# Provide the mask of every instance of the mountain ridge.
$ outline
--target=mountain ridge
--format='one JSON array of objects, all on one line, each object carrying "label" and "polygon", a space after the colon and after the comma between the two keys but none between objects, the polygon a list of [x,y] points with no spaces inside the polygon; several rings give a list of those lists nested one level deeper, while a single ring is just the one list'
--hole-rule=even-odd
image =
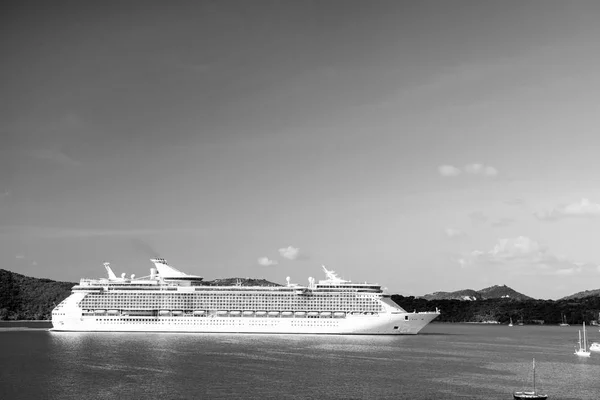
[{"label": "mountain ridge", "polygon": [[511,288],[505,285],[494,285],[480,290],[466,289],[450,292],[435,292],[419,297],[429,300],[452,300],[473,301],[477,301],[491,299],[501,299],[522,301],[527,300],[532,300],[533,298],[518,292]]}]

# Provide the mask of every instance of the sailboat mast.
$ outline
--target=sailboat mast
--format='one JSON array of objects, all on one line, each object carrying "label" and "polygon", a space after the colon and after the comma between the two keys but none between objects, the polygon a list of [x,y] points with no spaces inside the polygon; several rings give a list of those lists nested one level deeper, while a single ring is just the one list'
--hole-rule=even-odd
[{"label": "sailboat mast", "polygon": [[533,358],[533,388],[534,396],[536,393],[536,387],[535,383],[536,379],[535,372],[535,358]]},{"label": "sailboat mast", "polygon": [[586,339],[585,322],[583,322],[583,341],[584,341],[583,345],[584,351],[586,351],[587,345]]}]

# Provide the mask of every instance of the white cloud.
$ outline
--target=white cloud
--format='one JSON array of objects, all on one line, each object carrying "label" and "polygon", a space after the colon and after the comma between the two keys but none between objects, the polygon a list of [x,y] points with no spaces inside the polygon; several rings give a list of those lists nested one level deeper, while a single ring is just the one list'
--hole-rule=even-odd
[{"label": "white cloud", "polygon": [[524,274],[533,273],[567,276],[579,273],[588,268],[590,264],[583,263],[550,253],[547,247],[528,237],[522,236],[512,238],[500,238],[490,251],[474,250],[458,262],[461,267],[470,266],[501,266],[514,268]]},{"label": "white cloud", "polygon": [[76,167],[81,165],[81,163],[71,157],[61,150],[58,149],[42,148],[31,151],[31,156],[36,159],[50,162],[56,164],[68,167]]},{"label": "white cloud", "polygon": [[485,177],[494,177],[498,175],[498,170],[494,167],[486,165],[479,163],[472,163],[468,164],[461,169],[457,167],[450,165],[442,165],[437,168],[441,176],[448,177],[452,177],[457,176],[463,173],[463,172],[468,175],[482,176]]},{"label": "white cloud", "polygon": [[261,257],[257,259],[258,264],[262,266],[271,266],[276,265],[279,263],[275,260],[272,260],[267,257]]},{"label": "white cloud", "polygon": [[452,228],[445,228],[445,232],[448,237],[451,238],[456,238],[461,237],[465,235],[465,233],[459,230]]},{"label": "white cloud", "polygon": [[291,246],[289,246],[285,248],[281,248],[278,250],[281,256],[287,259],[291,260],[295,260],[298,258],[299,254],[299,248],[295,248]]},{"label": "white cloud", "polygon": [[20,254],[18,254],[14,257],[17,259],[24,259],[24,255]]},{"label": "white cloud", "polygon": [[498,173],[497,169],[491,166],[487,166],[482,164],[476,163],[465,165],[464,170],[465,172],[472,175],[478,175],[482,176],[491,177],[496,176]]},{"label": "white cloud", "polygon": [[537,218],[543,220],[554,220],[571,217],[596,217],[600,216],[600,204],[591,202],[588,198],[583,198],[579,201],[571,204],[558,206],[548,211],[544,211],[533,213]]},{"label": "white cloud", "polygon": [[461,174],[461,170],[453,166],[449,165],[443,165],[438,167],[438,170],[441,176],[449,177],[456,176]]}]

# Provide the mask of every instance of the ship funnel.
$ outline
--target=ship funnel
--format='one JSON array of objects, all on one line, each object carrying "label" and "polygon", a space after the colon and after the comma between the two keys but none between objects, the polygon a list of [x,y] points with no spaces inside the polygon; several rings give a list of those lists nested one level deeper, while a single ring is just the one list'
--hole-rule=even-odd
[{"label": "ship funnel", "polygon": [[131,279],[132,281],[135,277],[135,274],[131,274]]},{"label": "ship funnel", "polygon": [[156,267],[155,269],[154,267],[150,269],[150,277],[151,279],[155,279],[157,274],[157,272]]},{"label": "ship funnel", "polygon": [[121,275],[121,279],[125,279],[125,277],[126,273],[122,273]]},{"label": "ship funnel", "polygon": [[178,277],[184,277],[188,276],[188,275],[180,271],[175,268],[168,265],[165,259],[152,259],[149,261],[153,262],[161,278]]}]

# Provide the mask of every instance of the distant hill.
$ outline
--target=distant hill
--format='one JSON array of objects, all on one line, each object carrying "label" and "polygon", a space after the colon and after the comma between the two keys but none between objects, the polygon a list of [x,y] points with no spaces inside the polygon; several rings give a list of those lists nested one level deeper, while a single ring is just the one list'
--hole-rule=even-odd
[{"label": "distant hill", "polygon": [[215,279],[211,281],[203,281],[203,284],[209,286],[282,286],[264,279],[240,278],[221,278],[219,279]]},{"label": "distant hill", "polygon": [[467,289],[451,292],[435,292],[421,297],[427,300],[453,300],[474,301],[492,299],[502,299],[522,301],[532,299],[531,297],[524,295],[505,285],[500,286],[496,285],[476,291],[471,289]]},{"label": "distant hill", "polygon": [[558,300],[568,300],[583,299],[589,297],[599,297],[600,295],[600,289],[597,289],[593,290],[588,290],[580,292],[564,297]]},{"label": "distant hill", "polygon": [[42,320],[51,318],[51,312],[53,308],[70,294],[71,289],[76,283],[68,282],[59,282],[48,279],[41,279],[29,277],[9,271],[0,269],[0,320]]}]

